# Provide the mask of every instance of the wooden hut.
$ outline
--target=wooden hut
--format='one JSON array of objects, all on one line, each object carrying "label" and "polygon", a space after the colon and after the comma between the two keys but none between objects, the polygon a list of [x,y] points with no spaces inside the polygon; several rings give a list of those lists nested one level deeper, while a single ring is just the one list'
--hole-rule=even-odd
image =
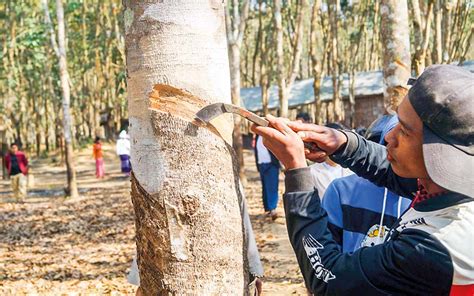
[{"label": "wooden hut", "polygon": [[[383,99],[384,86],[382,70],[377,71],[361,72],[355,74],[355,84],[354,88],[355,98],[355,106],[354,127],[367,127],[376,119],[384,114]],[[313,79],[295,81],[289,97],[289,115],[290,119],[294,119],[299,112],[307,112],[314,118],[315,111],[314,102]],[[242,103],[244,107],[253,112],[261,113],[262,109],[261,90],[260,86],[251,88],[242,88],[241,93]],[[331,108],[333,92],[332,83],[332,79],[329,75],[322,79],[320,94],[320,98],[322,105],[322,121],[326,122],[328,113]],[[346,114],[344,124],[350,126],[349,122],[350,118],[349,89],[349,78],[347,74],[343,74],[342,78],[341,93]],[[277,86],[271,86],[269,90],[269,102],[268,106],[272,114],[276,114],[279,106],[278,90]],[[474,61],[465,61],[462,66],[474,73]],[[244,131],[248,128],[243,127]]]}]

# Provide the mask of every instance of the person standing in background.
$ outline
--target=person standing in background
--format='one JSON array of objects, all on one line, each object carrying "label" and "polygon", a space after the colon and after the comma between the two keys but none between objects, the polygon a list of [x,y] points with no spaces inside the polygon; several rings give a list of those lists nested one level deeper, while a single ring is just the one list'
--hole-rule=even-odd
[{"label": "person standing in background", "polygon": [[93,156],[96,162],[96,178],[103,178],[105,174],[103,156],[101,141],[100,142],[100,137],[96,137],[93,147]]},{"label": "person standing in background", "polygon": [[262,185],[262,194],[264,209],[267,215],[271,217],[273,221],[279,217],[276,211],[279,195],[278,193],[280,164],[278,160],[263,144],[262,137],[258,136],[257,135],[255,143],[255,155],[257,164],[257,168],[260,174]]},{"label": "person standing in background", "polygon": [[122,130],[119,135],[119,139],[117,141],[116,148],[116,152],[119,157],[120,157],[121,163],[121,170],[126,176],[130,176],[131,169],[130,156],[130,143],[129,136],[125,130]]},{"label": "person standing in background", "polygon": [[14,196],[19,202],[23,202],[27,194],[27,181],[26,176],[28,173],[28,161],[26,155],[21,151],[16,143],[12,143],[10,147],[10,151],[5,157],[5,164],[11,180],[12,189]]}]

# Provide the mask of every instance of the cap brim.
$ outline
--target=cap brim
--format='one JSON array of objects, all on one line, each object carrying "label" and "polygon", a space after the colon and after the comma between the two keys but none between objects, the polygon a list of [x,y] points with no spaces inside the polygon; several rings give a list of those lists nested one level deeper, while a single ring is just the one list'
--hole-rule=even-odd
[{"label": "cap brim", "polygon": [[424,141],[423,144],[423,152],[424,162],[429,176],[435,183],[451,191],[460,193],[470,197],[474,197],[474,157],[451,145],[436,135],[428,128],[424,125],[423,132]]}]

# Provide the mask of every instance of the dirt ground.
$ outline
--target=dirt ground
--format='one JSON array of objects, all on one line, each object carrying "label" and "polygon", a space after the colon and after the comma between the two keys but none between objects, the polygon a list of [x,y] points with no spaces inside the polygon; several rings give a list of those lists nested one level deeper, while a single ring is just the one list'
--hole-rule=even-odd
[{"label": "dirt ground", "polygon": [[[95,166],[88,149],[79,153],[76,160],[80,193],[81,197],[74,200],[63,199],[63,189],[65,181],[65,167],[52,163],[52,158],[31,160],[32,186],[29,190],[29,195],[25,203],[16,203],[12,197],[9,181],[0,180],[0,295],[134,295],[135,287],[127,282],[126,278],[135,249],[133,210],[129,195],[130,181],[120,173],[119,161],[114,153],[113,145],[104,145],[106,178],[102,180],[95,179]],[[265,271],[264,284],[264,295],[305,295],[305,290],[295,257],[288,240],[281,201],[278,210],[282,217],[273,222],[264,215],[262,207],[260,181],[254,163],[252,152],[246,152],[246,171],[248,178],[248,183],[245,188],[252,222]],[[281,181],[280,192],[284,189]]]}]

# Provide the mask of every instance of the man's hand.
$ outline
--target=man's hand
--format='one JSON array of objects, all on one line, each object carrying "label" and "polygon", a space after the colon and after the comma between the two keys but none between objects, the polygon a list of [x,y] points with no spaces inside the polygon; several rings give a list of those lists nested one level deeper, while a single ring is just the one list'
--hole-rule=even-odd
[{"label": "man's hand", "polygon": [[302,168],[307,166],[304,151],[304,145],[302,140],[287,124],[288,121],[282,118],[277,118],[271,115],[267,115],[266,118],[269,122],[271,127],[264,127],[255,125],[252,125],[251,130],[257,134],[263,137],[263,144],[280,160],[287,170],[289,169]]},{"label": "man's hand", "polygon": [[330,128],[313,124],[298,122],[299,121],[287,122],[288,127],[289,127],[298,134],[303,141],[316,143],[319,148],[326,152],[326,153],[311,151],[305,149],[306,158],[312,161],[319,162],[323,162],[327,156],[331,155],[344,145],[345,145],[347,141],[347,137],[341,132],[335,129]]}]

